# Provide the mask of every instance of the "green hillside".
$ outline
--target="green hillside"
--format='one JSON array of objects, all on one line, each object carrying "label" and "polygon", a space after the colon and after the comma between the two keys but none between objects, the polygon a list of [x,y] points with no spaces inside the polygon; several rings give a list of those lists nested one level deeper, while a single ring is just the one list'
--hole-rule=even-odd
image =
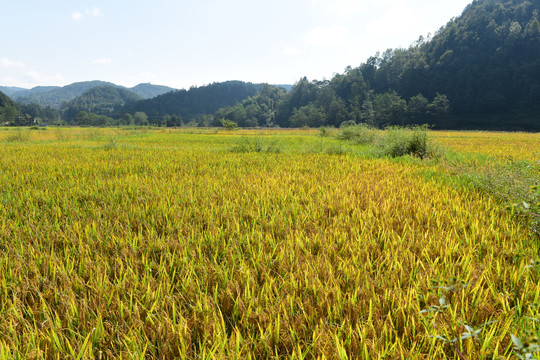
[{"label": "green hillside", "polygon": [[144,99],[150,99],[168,92],[176,90],[166,86],[159,85],[155,85],[148,83],[142,83],[144,84],[139,84],[134,87],[130,88],[130,90]]},{"label": "green hillside", "polygon": [[[279,101],[274,121],[282,127],[334,125],[338,126],[345,121],[364,122],[380,127],[428,122],[437,128],[458,129],[540,130],[540,24],[538,20],[540,0],[531,1],[517,0],[477,0],[468,6],[463,13],[438,30],[431,39],[420,38],[408,49],[391,49],[370,58],[358,67],[346,69],[344,73],[335,75],[331,80],[311,81],[304,77]],[[257,118],[258,123],[264,123],[263,119]]]},{"label": "green hillside", "polygon": [[387,50],[376,54],[356,67],[349,67],[329,80],[309,80],[304,76],[293,87],[283,86],[286,91],[271,90],[267,85],[230,81],[176,91],[167,87],[141,83],[130,90],[113,84],[100,81],[77,83],[60,88],[41,87],[16,93],[13,97],[17,102],[25,104],[31,103],[63,109],[68,123],[80,110],[119,118],[127,113],[145,112],[151,124],[176,123],[164,120],[167,115],[179,116],[185,124],[195,121],[200,125],[218,125],[222,119],[231,120],[242,126],[264,126],[297,127],[340,126],[343,122],[356,123],[363,122],[381,128],[392,125],[429,124],[438,129],[467,129],[540,131],[540,0],[475,0],[458,16],[454,18],[428,38],[421,37],[408,48]]},{"label": "green hillside", "polygon": [[16,102],[23,104],[30,104],[34,103],[43,106],[51,106],[55,108],[59,108],[65,103],[70,101],[81,95],[86,91],[97,86],[115,86],[111,83],[102,81],[87,81],[85,82],[78,82],[62,87],[36,87],[24,93],[23,96],[16,96]]},{"label": "green hillside", "polygon": [[175,89],[160,85],[144,84],[140,84],[130,89],[109,82],[97,81],[87,81],[75,83],[61,87],[55,86],[40,86],[29,89],[6,87],[1,87],[0,90],[4,89],[9,91],[14,100],[21,104],[37,104],[44,107],[50,106],[54,108],[59,108],[63,106],[68,102],[73,100],[87,91],[95,87],[106,86],[110,86],[126,90],[130,90],[136,94],[142,99],[146,99],[154,97]]},{"label": "green hillside", "polygon": [[11,122],[15,116],[19,115],[20,112],[15,102],[10,99],[7,95],[0,91],[0,125],[6,122]]},{"label": "green hillside", "polygon": [[[416,45],[406,50],[390,50],[379,56],[371,59],[361,67],[363,78],[376,93],[394,90],[406,100],[420,93],[429,98],[433,97],[438,93],[447,95],[451,103],[452,113],[457,116],[478,115],[484,118],[485,126],[508,127],[528,116],[535,118],[540,112],[540,24],[538,18],[540,7],[540,0],[518,0],[502,1],[486,0],[477,0],[468,6],[461,16],[452,20],[435,34],[431,40],[420,39]],[[489,115],[509,115],[500,119]]]},{"label": "green hillside", "polygon": [[128,102],[132,102],[143,99],[140,96],[129,90],[114,86],[98,86],[88,90],[78,97],[63,106],[65,120],[69,122],[70,120],[74,119],[78,112],[84,111],[101,115],[114,115],[122,106]]},{"label": "green hillside", "polygon": [[227,106],[231,106],[238,102],[256,94],[263,85],[260,85],[238,81],[226,81],[228,82],[216,83],[199,87],[193,87],[188,90],[179,90],[167,93],[150,99],[128,104],[124,107],[123,112],[127,113],[144,112],[151,117],[162,117],[169,114],[179,115],[186,120],[191,120],[201,114],[210,114],[222,107]]}]

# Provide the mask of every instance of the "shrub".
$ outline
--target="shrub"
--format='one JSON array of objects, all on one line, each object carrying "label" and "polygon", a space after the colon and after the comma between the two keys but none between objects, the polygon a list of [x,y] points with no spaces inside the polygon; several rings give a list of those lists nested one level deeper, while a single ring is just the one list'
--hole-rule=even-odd
[{"label": "shrub", "polygon": [[356,125],[343,126],[337,136],[337,138],[341,140],[345,140],[354,142],[358,144],[369,144],[374,143],[377,138],[377,130],[374,128],[364,123]]},{"label": "shrub", "polygon": [[341,123],[340,128],[344,128],[352,126],[355,126],[356,124],[357,123],[353,120],[349,120],[345,121]]},{"label": "shrub", "polygon": [[220,121],[223,127],[227,130],[235,130],[238,128],[238,124],[235,122],[229,120],[223,119],[220,120]]},{"label": "shrub", "polygon": [[430,157],[436,154],[435,147],[431,142],[428,133],[428,125],[421,125],[423,126],[403,127],[392,126],[386,129],[386,135],[380,139],[378,146],[383,156],[397,157],[405,155],[410,155],[422,158]]},{"label": "shrub", "polygon": [[327,137],[334,136],[336,132],[336,129],[332,127],[321,127],[319,130],[319,136],[322,137]]}]

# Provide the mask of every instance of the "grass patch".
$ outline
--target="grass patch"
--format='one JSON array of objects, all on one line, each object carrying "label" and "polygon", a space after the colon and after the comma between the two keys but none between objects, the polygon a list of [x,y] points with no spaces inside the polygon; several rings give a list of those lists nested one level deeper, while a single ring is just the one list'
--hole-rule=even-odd
[{"label": "grass patch", "polygon": [[237,153],[248,153],[252,152],[259,153],[278,153],[282,152],[283,148],[283,144],[279,141],[275,139],[270,140],[259,137],[250,137],[244,136],[238,141],[230,148],[230,152]]},{"label": "grass patch", "polygon": [[24,131],[19,128],[16,128],[13,133],[9,134],[5,139],[8,143],[12,143],[25,142],[29,141],[30,137],[30,135],[28,131]]},{"label": "grass patch", "polygon": [[540,193],[539,189],[540,183],[540,163],[523,160],[511,160],[503,161],[492,158],[486,155],[462,154],[453,151],[447,150],[444,157],[440,162],[441,166],[446,169],[456,178],[462,179],[463,183],[495,198],[502,205],[526,222],[536,238],[540,240]]}]

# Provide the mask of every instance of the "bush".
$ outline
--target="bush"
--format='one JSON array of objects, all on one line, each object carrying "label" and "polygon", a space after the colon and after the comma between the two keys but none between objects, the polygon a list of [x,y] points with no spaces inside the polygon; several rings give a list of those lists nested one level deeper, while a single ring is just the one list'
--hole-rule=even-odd
[{"label": "bush", "polygon": [[334,135],[335,133],[335,129],[331,127],[321,127],[319,130],[319,136],[322,137],[329,137]]},{"label": "bush", "polygon": [[238,124],[235,122],[229,120],[223,119],[220,120],[220,121],[223,127],[227,130],[235,130],[238,128]]},{"label": "bush", "polygon": [[423,159],[424,158],[434,156],[436,152],[434,147],[429,138],[427,125],[421,125],[423,126],[403,127],[392,126],[386,129],[386,135],[381,138],[378,144],[382,156],[398,157],[405,155],[412,155]]},{"label": "bush", "polygon": [[349,120],[342,122],[340,126],[340,128],[350,127],[351,126],[355,126],[356,124],[357,123],[353,120]]},{"label": "bush", "polygon": [[343,126],[337,136],[337,138],[341,140],[345,140],[354,142],[358,144],[369,144],[374,143],[377,138],[377,130],[366,124],[362,123],[357,125],[353,125]]}]

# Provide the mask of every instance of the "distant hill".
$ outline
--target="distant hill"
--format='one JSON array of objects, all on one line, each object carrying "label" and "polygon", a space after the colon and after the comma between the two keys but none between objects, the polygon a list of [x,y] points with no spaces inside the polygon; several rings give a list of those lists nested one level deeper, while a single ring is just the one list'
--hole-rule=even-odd
[{"label": "distant hill", "polygon": [[135,102],[143,98],[132,91],[127,89],[115,86],[106,85],[91,88],[76,98],[65,104],[62,108],[64,111],[64,118],[68,121],[74,118],[78,112],[83,111],[100,115],[113,115],[124,105],[128,102]]},{"label": "distant hill", "polygon": [[25,104],[35,103],[41,106],[50,106],[54,108],[60,108],[63,104],[72,100],[81,95],[86,91],[97,86],[117,86],[114,84],[109,82],[99,81],[88,81],[86,82],[78,82],[62,87],[37,87],[21,93],[15,94],[14,98],[18,103]]},{"label": "distant hill", "polygon": [[18,87],[4,86],[0,86],[0,92],[2,92],[6,95],[10,97],[20,92],[27,91],[27,89],[22,88]]},{"label": "distant hill", "polygon": [[[21,104],[30,104],[34,103],[44,107],[50,106],[59,109],[66,103],[80,96],[86,91],[98,86],[109,86],[124,89],[129,89],[110,82],[100,81],[86,81],[71,84],[63,87],[51,86],[40,86],[29,89],[10,87],[1,87],[0,89],[6,89],[15,101]],[[143,99],[151,98],[173,90],[173,88],[159,85],[148,84],[140,84],[130,89]]]},{"label": "distant hill", "polygon": [[150,99],[168,92],[176,90],[167,86],[157,85],[153,85],[149,83],[142,83],[144,84],[139,84],[134,87],[129,89],[144,99]]},{"label": "distant hill", "polygon": [[165,115],[181,115],[184,121],[188,121],[201,114],[212,114],[218,109],[225,106],[231,106],[255,94],[263,86],[259,84],[248,83],[240,81],[228,81],[199,87],[193,87],[188,90],[179,90],[166,93],[158,96],[154,98],[126,104],[123,110],[124,113],[133,113],[139,111],[144,112],[150,117],[161,117]]},{"label": "distant hill", "polygon": [[27,96],[34,96],[47,93],[62,88],[58,86],[38,86],[31,89],[23,89],[14,93],[13,96],[14,98],[18,98],[22,97],[23,98]]}]

